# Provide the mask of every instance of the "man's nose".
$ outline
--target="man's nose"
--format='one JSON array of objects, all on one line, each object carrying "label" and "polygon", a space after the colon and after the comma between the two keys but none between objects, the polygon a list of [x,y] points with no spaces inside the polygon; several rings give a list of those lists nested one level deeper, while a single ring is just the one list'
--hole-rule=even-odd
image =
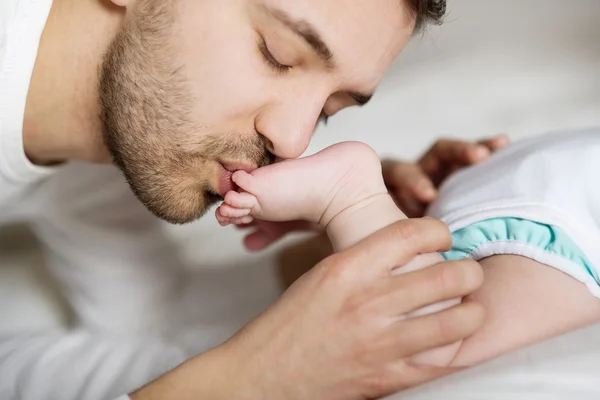
[{"label": "man's nose", "polygon": [[307,148],[309,144],[313,134],[323,106],[323,101],[299,101],[299,99],[289,99],[289,101],[278,102],[267,107],[260,112],[255,121],[255,125],[257,132],[261,134],[269,140],[269,151],[279,158],[284,159],[290,159],[297,158],[302,155]]}]

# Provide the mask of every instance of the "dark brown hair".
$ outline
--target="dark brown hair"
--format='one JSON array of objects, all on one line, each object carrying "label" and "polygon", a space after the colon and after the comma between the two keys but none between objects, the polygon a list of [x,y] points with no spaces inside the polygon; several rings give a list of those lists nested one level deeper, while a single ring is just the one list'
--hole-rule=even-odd
[{"label": "dark brown hair", "polygon": [[441,24],[446,11],[446,0],[406,0],[409,10],[414,14],[415,22],[414,33],[419,33],[427,23],[431,23],[437,25]]}]

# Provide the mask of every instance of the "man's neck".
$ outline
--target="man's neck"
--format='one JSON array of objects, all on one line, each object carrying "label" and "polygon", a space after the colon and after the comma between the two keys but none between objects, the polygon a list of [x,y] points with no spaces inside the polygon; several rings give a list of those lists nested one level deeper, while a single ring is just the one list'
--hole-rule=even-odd
[{"label": "man's neck", "polygon": [[54,0],[47,23],[43,32],[27,98],[23,128],[23,138],[26,155],[35,163],[44,164],[73,160],[81,160],[91,162],[110,162],[110,157],[102,141],[97,90],[99,69],[104,52],[116,34],[122,21],[124,10],[113,6],[110,1],[86,0]]}]

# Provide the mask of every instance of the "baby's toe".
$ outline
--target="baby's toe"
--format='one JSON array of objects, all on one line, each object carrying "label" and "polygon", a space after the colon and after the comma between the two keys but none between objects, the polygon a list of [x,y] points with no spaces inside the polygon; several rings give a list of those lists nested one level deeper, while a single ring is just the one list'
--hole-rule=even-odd
[{"label": "baby's toe", "polygon": [[233,182],[237,184],[237,185],[245,190],[249,190],[249,186],[253,185],[252,184],[253,176],[245,171],[241,170],[237,170],[239,171],[235,171],[232,175],[232,178]]},{"label": "baby's toe", "polygon": [[220,206],[216,209],[215,214],[215,216],[218,222],[221,226],[225,226],[229,224],[231,222],[230,221],[229,217],[224,216],[221,211],[221,206]]},{"label": "baby's toe", "polygon": [[229,191],[226,195],[224,200],[226,204],[236,208],[243,209],[250,209],[254,208],[257,204],[257,200],[255,196],[249,193],[245,192],[240,193],[233,191]]},{"label": "baby's toe", "polygon": [[248,208],[240,208],[234,207],[228,204],[222,204],[220,208],[221,208],[221,214],[226,217],[231,218],[239,218],[245,216],[249,214],[251,210]]},{"label": "baby's toe", "polygon": [[253,217],[249,215],[231,219],[231,223],[235,224],[236,225],[244,225],[249,224],[254,221],[254,217]]}]

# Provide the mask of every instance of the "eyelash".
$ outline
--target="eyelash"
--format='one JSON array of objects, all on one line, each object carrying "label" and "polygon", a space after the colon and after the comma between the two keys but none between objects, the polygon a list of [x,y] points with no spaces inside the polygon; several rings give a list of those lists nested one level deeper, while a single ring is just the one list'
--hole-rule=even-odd
[{"label": "eyelash", "polygon": [[268,49],[265,40],[261,36],[259,44],[259,49],[266,63],[277,72],[281,74],[285,73],[292,68],[291,66],[280,64],[274,57]]},{"label": "eyelash", "polygon": [[319,117],[319,120],[325,124],[323,125],[327,125],[329,118],[329,116],[323,111],[321,111],[321,113]]}]

